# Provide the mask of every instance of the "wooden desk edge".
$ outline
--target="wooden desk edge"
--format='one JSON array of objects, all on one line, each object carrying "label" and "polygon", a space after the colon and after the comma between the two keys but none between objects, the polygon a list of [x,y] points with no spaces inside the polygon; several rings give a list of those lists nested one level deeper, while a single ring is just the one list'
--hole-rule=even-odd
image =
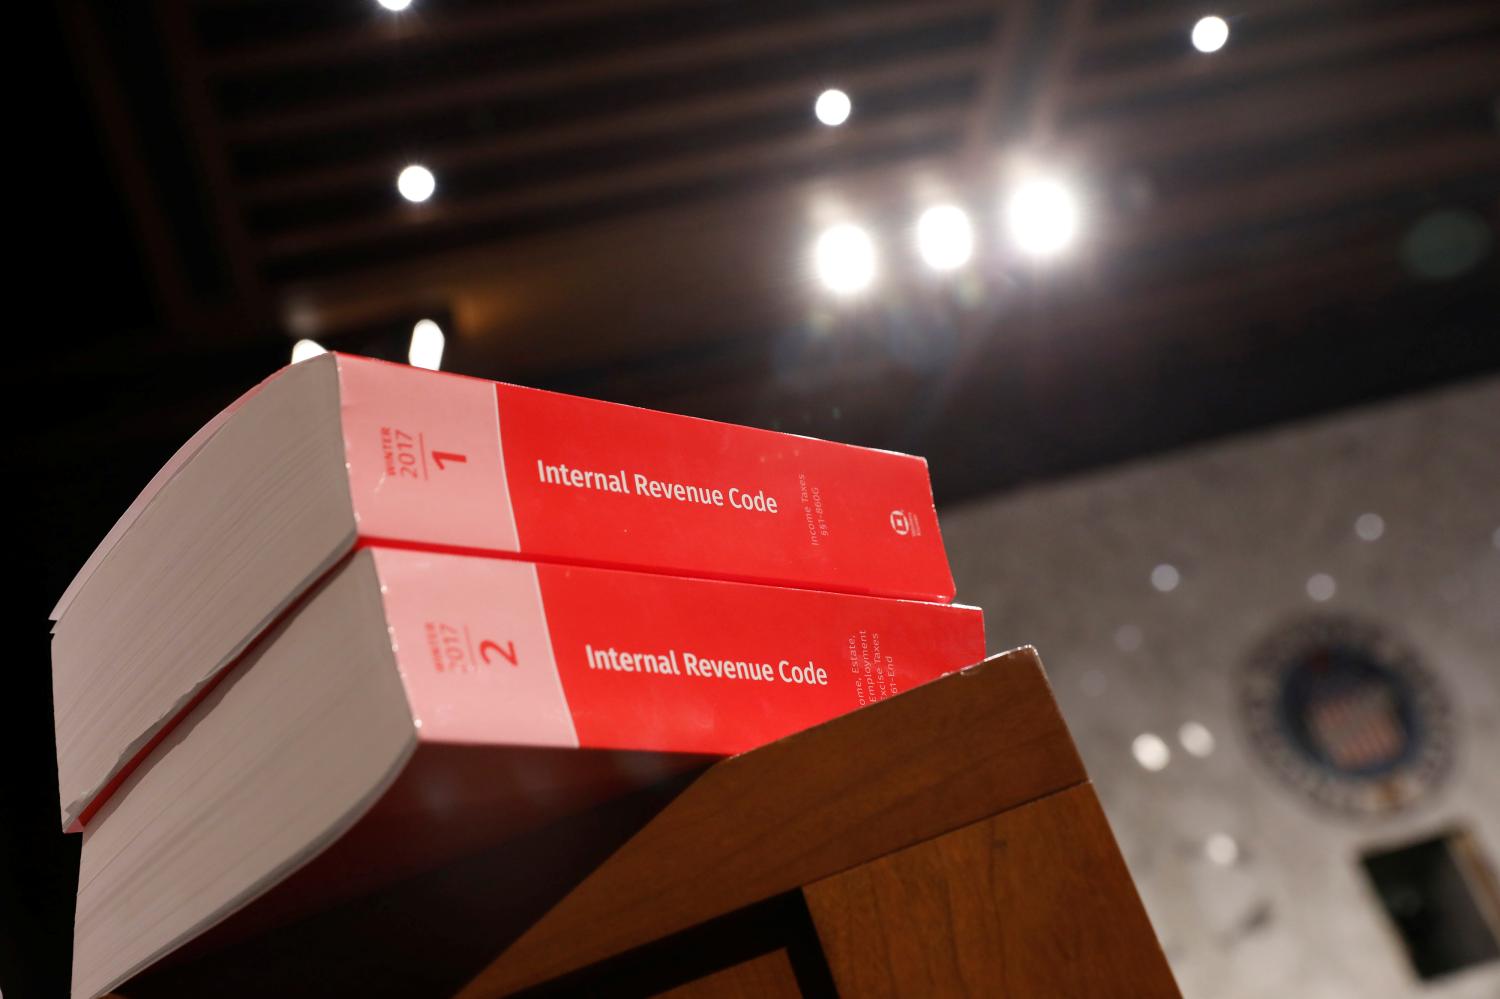
[{"label": "wooden desk edge", "polygon": [[1027,645],[841,718],[715,765],[497,958],[460,993],[460,999],[490,999],[542,982],[1025,803],[1086,782],[1087,775],[1058,710],[1036,651]]}]

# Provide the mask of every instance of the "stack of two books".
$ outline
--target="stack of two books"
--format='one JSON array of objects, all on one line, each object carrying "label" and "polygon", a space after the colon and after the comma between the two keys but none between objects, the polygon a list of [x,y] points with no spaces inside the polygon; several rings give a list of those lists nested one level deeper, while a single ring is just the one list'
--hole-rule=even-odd
[{"label": "stack of two books", "polygon": [[286,368],[246,395],[193,437],[156,476],[91,557],[54,612],[53,673],[63,823],[84,833],[75,925],[73,995],[91,999],[238,913],[305,911],[549,824],[718,756],[745,751],[977,661],[984,655],[982,615],[955,604],[924,462],[916,458],[697,420],[334,354]]}]

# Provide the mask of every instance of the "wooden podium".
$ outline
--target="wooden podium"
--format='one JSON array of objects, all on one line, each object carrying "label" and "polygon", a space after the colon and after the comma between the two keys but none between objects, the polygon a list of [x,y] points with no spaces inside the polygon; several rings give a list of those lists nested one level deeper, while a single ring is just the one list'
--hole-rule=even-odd
[{"label": "wooden podium", "polygon": [[[374,935],[354,930],[355,942],[399,968],[403,960],[443,961],[461,999],[514,995],[647,996],[903,996],[1132,997],[1178,996],[1178,991],[1033,649],[1023,648],[755,751],[714,764],[621,835],[623,845],[539,904],[512,882],[488,884],[474,868],[423,900],[430,907],[456,885],[498,896],[515,889],[517,906],[545,913],[511,929],[452,910],[426,914],[451,928],[428,934],[410,955],[390,955]],[[291,994],[290,982],[339,989],[314,926],[312,943],[295,952],[308,933],[285,935],[233,966],[126,987],[121,994],[146,998],[240,982],[253,994]],[[439,943],[466,936],[483,941],[490,925],[504,949],[466,952],[466,959],[442,953]],[[362,981],[358,995],[411,994],[390,972]],[[284,955],[297,969],[255,987],[252,979]]]}]

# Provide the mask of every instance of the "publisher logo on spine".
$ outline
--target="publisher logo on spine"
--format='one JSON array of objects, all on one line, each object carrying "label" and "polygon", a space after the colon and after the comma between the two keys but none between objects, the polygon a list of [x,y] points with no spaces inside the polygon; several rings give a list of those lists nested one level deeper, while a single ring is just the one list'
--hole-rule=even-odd
[{"label": "publisher logo on spine", "polygon": [[920,523],[914,513],[897,509],[890,512],[889,520],[891,527],[896,534],[900,536],[921,537]]}]

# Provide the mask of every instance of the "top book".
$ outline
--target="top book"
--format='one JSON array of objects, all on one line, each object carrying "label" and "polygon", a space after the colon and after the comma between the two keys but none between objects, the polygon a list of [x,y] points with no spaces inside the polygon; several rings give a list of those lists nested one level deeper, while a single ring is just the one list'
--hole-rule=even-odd
[{"label": "top book", "polygon": [[54,610],[53,667],[61,796],[65,824],[206,684],[315,581],[358,544],[378,544],[946,602],[954,588],[938,529],[926,466],[920,458],[663,413],[331,353],[283,369],[243,396],[196,434],[153,479],[85,564]]}]

